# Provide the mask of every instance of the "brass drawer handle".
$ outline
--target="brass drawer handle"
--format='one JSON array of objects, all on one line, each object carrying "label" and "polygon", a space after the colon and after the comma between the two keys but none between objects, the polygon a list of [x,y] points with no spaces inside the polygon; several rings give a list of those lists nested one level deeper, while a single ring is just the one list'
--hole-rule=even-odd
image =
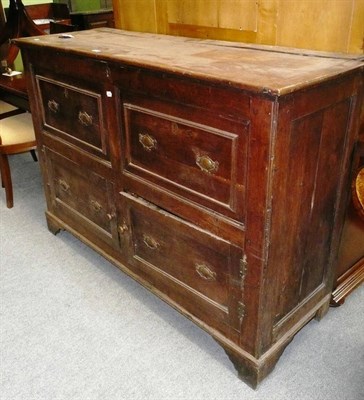
[{"label": "brass drawer handle", "polygon": [[128,226],[127,226],[125,221],[122,221],[124,222],[120,225],[119,225],[118,229],[120,234],[123,234],[128,231]]},{"label": "brass drawer handle", "polygon": [[198,156],[196,159],[196,163],[203,172],[211,173],[215,173],[218,169],[219,164],[217,161],[213,161],[210,157],[203,155],[205,156]]},{"label": "brass drawer handle", "polygon": [[143,240],[146,246],[151,249],[154,250],[155,250],[160,247],[160,245],[157,240],[148,235],[143,235]]},{"label": "brass drawer handle", "polygon": [[59,179],[58,182],[61,188],[64,192],[69,192],[70,186],[65,180],[61,179]]},{"label": "brass drawer handle", "polygon": [[107,213],[107,215],[106,215],[108,220],[111,221],[116,217],[116,214],[114,213]]},{"label": "brass drawer handle", "polygon": [[90,204],[91,206],[96,212],[100,212],[102,209],[102,207],[100,203],[94,200],[90,200]]},{"label": "brass drawer handle", "polygon": [[195,264],[195,267],[196,271],[200,277],[208,281],[216,281],[216,272],[212,271],[206,264]]},{"label": "brass drawer handle", "polygon": [[146,151],[150,151],[157,148],[157,142],[155,138],[148,134],[144,134],[140,133],[139,136],[139,141],[142,145],[143,147]]},{"label": "brass drawer handle", "polygon": [[84,111],[80,111],[78,115],[78,120],[82,125],[87,126],[91,126],[93,122],[93,117],[86,112]]},{"label": "brass drawer handle", "polygon": [[60,107],[59,103],[58,103],[54,100],[49,100],[48,103],[48,109],[52,112],[56,114],[59,112]]}]

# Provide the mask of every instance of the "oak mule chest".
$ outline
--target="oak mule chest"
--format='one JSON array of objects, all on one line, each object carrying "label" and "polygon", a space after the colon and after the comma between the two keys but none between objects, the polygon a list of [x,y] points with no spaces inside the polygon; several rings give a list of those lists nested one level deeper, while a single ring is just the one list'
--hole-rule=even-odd
[{"label": "oak mule chest", "polygon": [[291,339],[310,319],[323,317],[329,303],[335,262],[348,194],[351,157],[357,139],[363,87],[363,63],[358,58],[277,48],[131,32],[103,28],[66,35],[53,35],[18,40],[26,68],[31,107],[39,149],[47,202],[46,218],[51,233],[64,229],[72,233],[213,336],[226,351],[244,381],[254,387],[268,374]]}]

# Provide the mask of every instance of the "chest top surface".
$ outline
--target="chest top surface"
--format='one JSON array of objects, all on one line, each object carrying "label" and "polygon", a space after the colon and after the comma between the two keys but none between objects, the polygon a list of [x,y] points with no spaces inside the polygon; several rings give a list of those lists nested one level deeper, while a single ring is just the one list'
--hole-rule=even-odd
[{"label": "chest top surface", "polygon": [[317,52],[270,46],[264,46],[209,40],[204,40],[156,34],[133,32],[107,28],[101,28],[92,30],[73,32],[69,39],[60,34],[18,39],[16,43],[22,47],[47,48],[111,62],[120,62],[130,65],[148,67],[165,71],[213,81],[217,80],[239,88],[278,95],[289,93],[301,88],[307,87],[356,69],[363,70],[364,60],[362,56]]}]

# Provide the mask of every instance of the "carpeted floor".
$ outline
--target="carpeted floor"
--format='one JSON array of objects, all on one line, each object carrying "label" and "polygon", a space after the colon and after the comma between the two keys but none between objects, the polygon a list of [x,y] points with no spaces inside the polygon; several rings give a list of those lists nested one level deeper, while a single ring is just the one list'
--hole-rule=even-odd
[{"label": "carpeted floor", "polygon": [[45,205],[38,165],[33,162],[29,153],[11,158],[16,205],[10,210],[6,208],[4,191],[0,191],[1,339],[1,379],[0,400],[122,400],[213,400],[258,399],[271,400],[355,400],[364,399],[364,287],[356,290],[340,308],[330,310],[321,322],[313,321],[301,330],[284,352],[275,369],[255,392],[238,379],[234,369],[221,347],[207,334],[132,280],[68,233],[62,232],[55,237],[47,229],[44,216]]}]

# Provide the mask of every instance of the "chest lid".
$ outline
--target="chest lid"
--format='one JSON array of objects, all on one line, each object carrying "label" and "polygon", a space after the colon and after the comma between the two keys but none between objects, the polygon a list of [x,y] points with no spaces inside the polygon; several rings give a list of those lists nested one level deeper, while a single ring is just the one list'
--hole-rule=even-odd
[{"label": "chest lid", "polygon": [[75,32],[69,38],[59,34],[17,39],[16,43],[21,47],[40,47],[73,54],[86,55],[93,58],[141,67],[151,68],[211,81],[218,81],[239,88],[275,96],[292,92],[298,89],[310,86],[359,68],[363,72],[364,60],[363,56],[328,53],[285,48],[274,46],[268,46],[171,36],[166,35],[134,32],[108,28],[100,28],[91,30]]}]

